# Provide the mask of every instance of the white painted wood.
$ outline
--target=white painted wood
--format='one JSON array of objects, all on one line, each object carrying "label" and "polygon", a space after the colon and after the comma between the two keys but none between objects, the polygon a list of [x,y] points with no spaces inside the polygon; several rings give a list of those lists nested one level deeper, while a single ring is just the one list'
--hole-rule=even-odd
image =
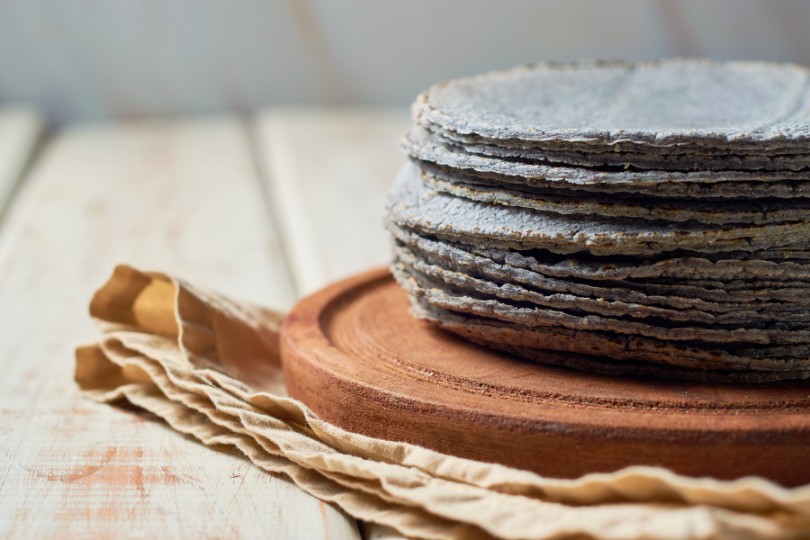
[{"label": "white painted wood", "polygon": [[[410,121],[406,110],[349,109],[281,109],[264,111],[256,121],[257,151],[283,236],[295,282],[301,295],[311,292],[334,280],[376,265],[387,264],[390,255],[389,238],[383,224],[386,192],[405,159],[397,144]],[[402,536],[392,529],[368,523],[363,526],[366,540],[402,540]]]},{"label": "white painted wood", "polygon": [[0,242],[0,522],[0,538],[358,538],[356,524],[345,515],[307,495],[286,480],[262,473],[243,459],[202,446],[141,415],[83,400],[72,381],[73,347],[97,337],[85,311],[91,293],[120,261],[176,273],[231,294],[285,308],[294,297],[257,179],[243,126],[231,118],[193,121],[171,121],[73,129],[59,136],[46,150],[12,206]]},{"label": "white painted wood", "polygon": [[364,109],[276,109],[261,113],[256,121],[257,150],[274,207],[277,213],[295,283],[300,294],[313,292],[328,282],[374,266],[387,264],[389,257],[389,239],[383,225],[386,192],[406,158],[399,149],[399,140],[409,122],[406,110]]},{"label": "white painted wood", "polygon": [[7,205],[12,192],[20,179],[23,172],[39,142],[43,131],[43,122],[41,116],[34,109],[22,107],[5,107],[0,109],[0,219]]},{"label": "white painted wood", "polygon": [[363,528],[364,532],[363,538],[366,540],[405,540],[406,537],[401,534],[394,529],[386,526],[366,523]]}]

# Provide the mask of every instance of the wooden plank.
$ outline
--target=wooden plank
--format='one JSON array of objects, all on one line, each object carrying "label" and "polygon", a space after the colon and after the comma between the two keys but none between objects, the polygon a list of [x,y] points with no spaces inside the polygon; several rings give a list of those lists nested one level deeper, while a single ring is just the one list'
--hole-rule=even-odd
[{"label": "wooden plank", "polygon": [[402,540],[406,537],[403,536],[394,529],[385,526],[373,524],[365,524],[363,532],[363,538],[366,540]]},{"label": "wooden plank", "polygon": [[0,219],[8,204],[9,200],[42,136],[43,128],[43,122],[39,113],[32,109],[21,107],[6,107],[0,109]]},{"label": "wooden plank", "polygon": [[389,240],[383,224],[386,191],[406,158],[399,149],[399,139],[409,123],[406,110],[364,109],[283,109],[267,111],[258,116],[256,126],[258,155],[280,224],[295,283],[300,294],[313,292],[328,282],[389,261]]},{"label": "wooden plank", "polygon": [[[383,226],[386,192],[405,159],[397,143],[410,122],[405,109],[276,109],[262,112],[256,119],[257,151],[287,252],[294,280],[300,294],[311,293],[333,280],[388,262],[390,255],[388,236]],[[402,540],[402,536],[392,529],[366,522],[363,527],[365,539]]]},{"label": "wooden plank", "polygon": [[119,261],[174,272],[232,294],[284,308],[294,298],[250,155],[245,128],[229,118],[182,122],[158,122],[68,130],[49,146],[12,207],[0,243],[0,372],[0,538],[114,538],[124,536],[206,538],[357,538],[356,522],[304,493],[288,481],[262,473],[243,459],[204,447],[143,416],[83,400],[72,382],[73,347],[97,336],[85,312],[90,295]]}]

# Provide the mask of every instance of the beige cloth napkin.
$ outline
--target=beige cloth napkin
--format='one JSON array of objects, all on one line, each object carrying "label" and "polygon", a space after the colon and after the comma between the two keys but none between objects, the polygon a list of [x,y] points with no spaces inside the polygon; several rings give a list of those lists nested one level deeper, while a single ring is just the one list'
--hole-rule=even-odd
[{"label": "beige cloth napkin", "polygon": [[771,538],[810,538],[810,486],[788,490],[756,477],[729,482],[681,477],[663,469],[636,467],[609,474],[592,474],[576,480],[558,480],[515,469],[448,456],[413,445],[374,439],[344,431],[317,418],[304,404],[285,396],[279,362],[278,329],[283,316],[267,309],[235,301],[163,274],[142,272],[122,265],[91,301],[91,314],[99,321],[103,334],[99,344],[77,349],[76,380],[86,396],[101,402],[127,401],[164,419],[172,428],[195,437],[205,444],[234,446],[262,470],[287,476],[308,493],[333,503],[358,519],[390,526],[408,536],[433,539],[476,538],[592,538],[596,539]]}]

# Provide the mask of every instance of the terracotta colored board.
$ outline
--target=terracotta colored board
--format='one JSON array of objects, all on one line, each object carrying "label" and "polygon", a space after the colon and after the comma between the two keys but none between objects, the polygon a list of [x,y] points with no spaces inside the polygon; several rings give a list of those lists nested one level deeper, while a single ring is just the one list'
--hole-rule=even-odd
[{"label": "terracotta colored board", "polygon": [[591,472],[606,472],[632,465],[659,465],[687,475],[725,478],[757,474],[789,486],[810,482],[810,382],[755,385],[682,384],[643,378],[620,379],[534,364],[469,344],[410,316],[407,297],[385,270],[377,270],[340,282],[301,301],[288,316],[282,332],[283,361],[289,393],[308,404],[317,415],[344,428],[382,438],[407,441],[452,454],[529,469],[548,476],[574,477]]},{"label": "terracotta colored board", "polygon": [[88,299],[117,263],[128,262],[145,268],[169,271],[233,295],[284,308],[294,298],[254,168],[246,129],[236,118],[226,117],[70,128],[60,133],[44,150],[13,202],[0,232],[0,508],[0,538],[114,538],[138,536],[148,538],[359,538],[355,521],[297,488],[290,480],[263,473],[235,454],[208,448],[137,412],[84,400],[73,382],[74,347],[99,337],[87,315]]}]

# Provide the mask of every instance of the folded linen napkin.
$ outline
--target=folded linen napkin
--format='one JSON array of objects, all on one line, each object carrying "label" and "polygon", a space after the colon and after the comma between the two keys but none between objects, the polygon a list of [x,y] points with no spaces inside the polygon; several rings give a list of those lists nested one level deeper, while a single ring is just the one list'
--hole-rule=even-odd
[{"label": "folded linen napkin", "polygon": [[284,315],[264,308],[230,299],[164,274],[143,272],[121,265],[91,300],[90,313],[99,323],[103,336],[97,344],[76,349],[76,381],[87,397],[104,403],[127,401],[165,420],[171,427],[210,445],[232,445],[263,471],[286,475],[306,492],[333,503],[358,519],[389,526],[408,536],[433,539],[477,538],[532,539],[588,537],[596,539],[689,538],[810,538],[810,486],[786,489],[756,477],[731,482],[683,477],[659,468],[635,467],[608,474],[591,474],[575,480],[548,479],[529,472],[445,455],[410,444],[380,440],[344,431],[317,418],[304,404],[285,396],[281,370],[278,331]]}]

